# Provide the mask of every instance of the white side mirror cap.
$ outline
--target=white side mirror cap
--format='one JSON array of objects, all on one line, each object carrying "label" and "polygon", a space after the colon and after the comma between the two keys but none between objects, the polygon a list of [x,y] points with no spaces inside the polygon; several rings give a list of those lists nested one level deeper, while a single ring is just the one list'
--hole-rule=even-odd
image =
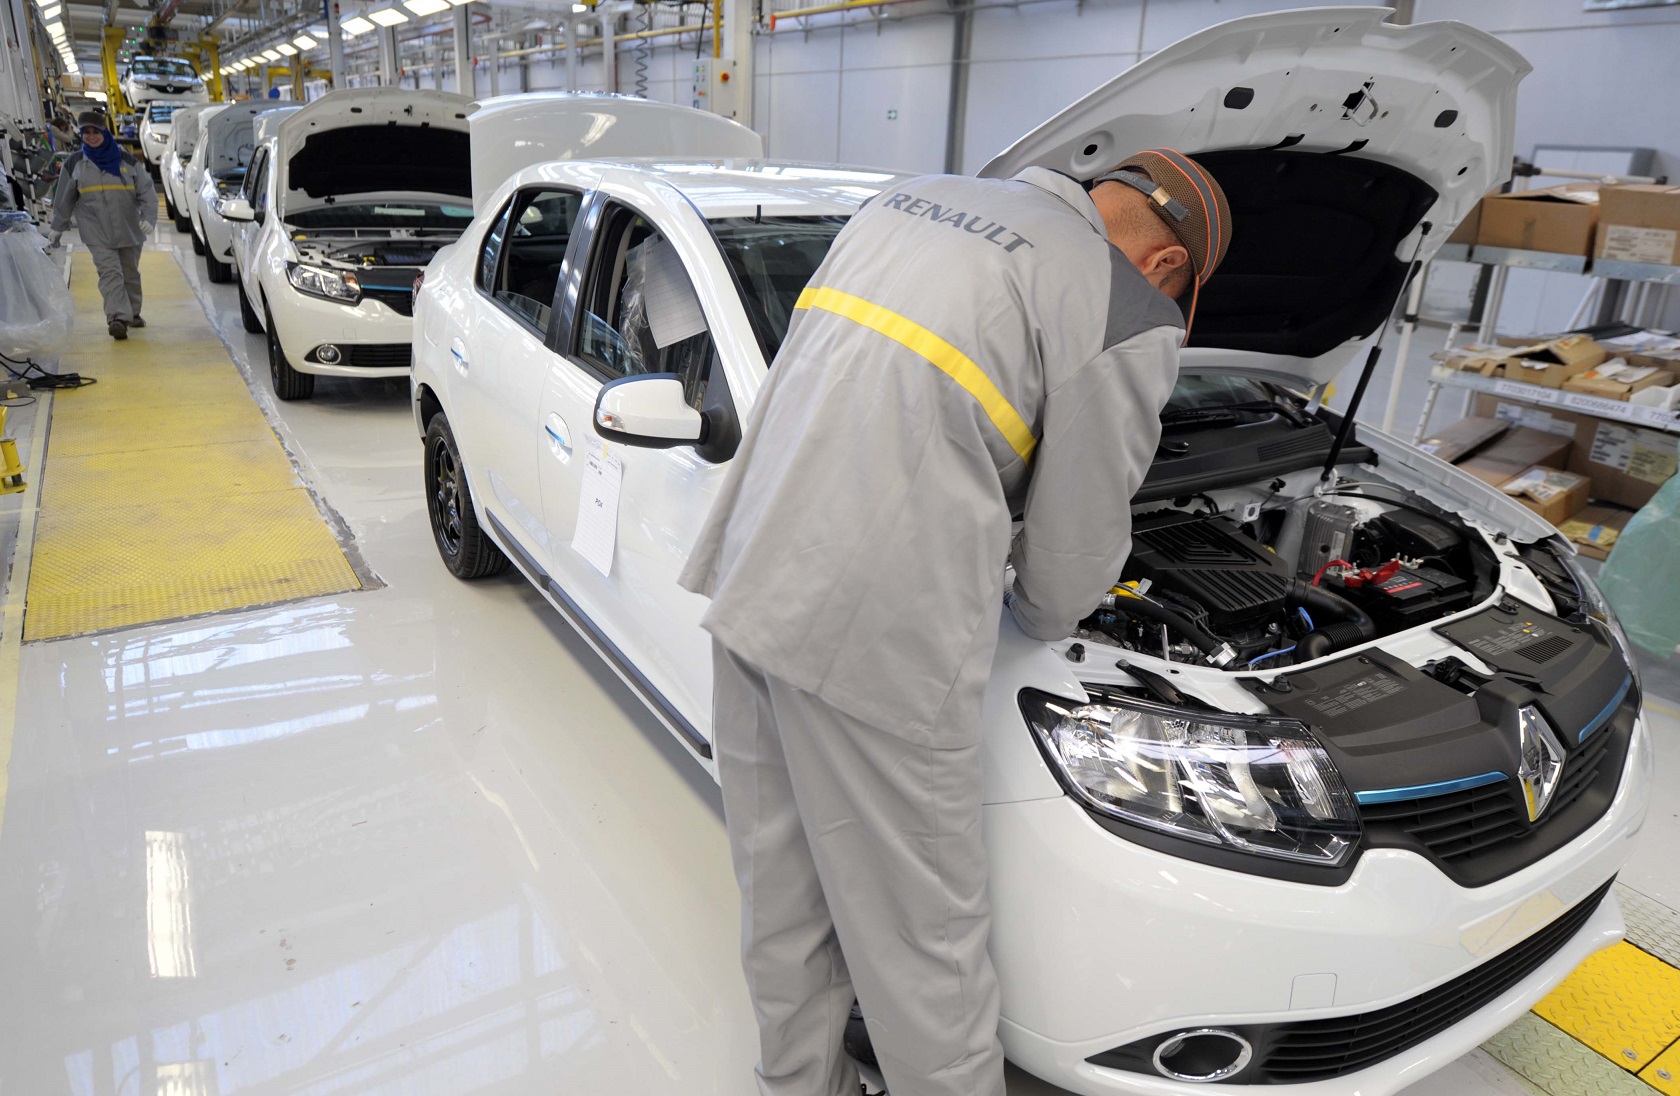
[{"label": "white side mirror cap", "polygon": [[254,222],[254,212],[249,201],[240,196],[221,200],[217,207],[218,211],[225,220],[236,222]]},{"label": "white side mirror cap", "polygon": [[595,404],[594,421],[597,432],[604,438],[630,445],[659,448],[699,443],[704,439],[705,418],[686,401],[681,380],[674,374],[646,374],[621,378],[604,385]]}]

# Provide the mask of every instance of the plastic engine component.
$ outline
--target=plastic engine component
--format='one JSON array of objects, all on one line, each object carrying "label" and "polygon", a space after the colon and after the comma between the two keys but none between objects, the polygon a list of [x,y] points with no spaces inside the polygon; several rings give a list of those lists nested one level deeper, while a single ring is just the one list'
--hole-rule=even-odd
[{"label": "plastic engine component", "polygon": [[1265,625],[1281,612],[1291,576],[1287,563],[1223,519],[1172,512],[1137,517],[1133,529],[1133,549],[1122,578],[1143,579],[1206,608],[1209,629],[1217,635]]},{"label": "plastic engine component", "polygon": [[1349,599],[1366,611],[1384,632],[1394,632],[1431,622],[1467,606],[1471,597],[1469,583],[1464,579],[1433,568],[1390,564],[1381,570],[1393,570],[1380,580],[1358,583],[1337,570],[1327,571],[1322,584]]}]

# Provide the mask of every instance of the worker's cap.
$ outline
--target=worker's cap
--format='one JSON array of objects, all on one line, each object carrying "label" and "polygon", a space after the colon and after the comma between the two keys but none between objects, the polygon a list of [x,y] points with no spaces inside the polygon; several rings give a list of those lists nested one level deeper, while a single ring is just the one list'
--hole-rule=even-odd
[{"label": "worker's cap", "polygon": [[1205,285],[1226,255],[1231,235],[1231,215],[1225,194],[1213,176],[1194,160],[1172,149],[1162,148],[1138,152],[1092,183],[1115,181],[1132,187],[1145,194],[1151,208],[1175,234],[1188,252],[1193,274],[1191,298],[1186,311],[1187,325],[1192,320],[1200,287]]},{"label": "worker's cap", "polygon": [[85,111],[78,114],[76,120],[78,129],[93,128],[102,130],[106,128],[106,119],[100,111]]}]

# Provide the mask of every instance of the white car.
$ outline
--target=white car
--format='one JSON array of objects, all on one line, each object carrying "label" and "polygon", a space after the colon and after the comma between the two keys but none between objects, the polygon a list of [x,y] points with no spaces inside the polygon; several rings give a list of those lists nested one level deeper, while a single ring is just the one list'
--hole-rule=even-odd
[{"label": "white car", "polygon": [[183,195],[185,171],[196,145],[199,129],[197,117],[206,107],[191,105],[177,108],[172,116],[169,132],[160,162],[160,178],[166,204],[166,212],[179,232],[190,231],[190,223],[185,212]]},{"label": "white car", "polygon": [[154,100],[165,100],[183,103],[208,103],[208,94],[205,82],[192,62],[181,58],[142,55],[133,58],[120,76],[119,88],[131,106],[137,109]]},{"label": "white car", "polygon": [[286,116],[257,152],[240,196],[222,202],[221,216],[237,225],[235,251],[242,318],[248,332],[266,334],[275,395],[287,401],[311,396],[317,374],[367,378],[405,375],[409,372],[413,283],[438,249],[456,239],[472,218],[467,120],[472,102],[454,93],[398,88],[336,90]]},{"label": "white car", "polygon": [[168,142],[172,132],[174,114],[183,108],[181,104],[165,101],[153,101],[145,107],[139,129],[138,142],[142,157],[147,164],[161,171]]},{"label": "white car", "polygon": [[201,108],[196,116],[196,130],[191,154],[186,160],[177,188],[178,217],[184,217],[187,224],[178,226],[189,232],[193,253],[199,255],[204,255],[204,243],[199,231],[198,205],[203,179],[207,169],[209,150],[208,133],[210,124],[217,115],[230,108],[228,104],[216,104]]},{"label": "white car", "polygon": [[206,128],[198,195],[192,203],[194,235],[201,241],[208,280],[213,283],[227,283],[234,279],[233,248],[235,224],[225,219],[220,211],[223,201],[242,195],[245,177],[260,141],[257,134],[257,122],[277,123],[276,115],[284,116],[302,108],[277,100],[259,100],[235,104],[217,112]]},{"label": "white car", "polygon": [[[1204,291],[1155,462],[1134,500],[1134,548],[1114,591],[1069,638],[1048,644],[1026,638],[999,601],[1000,641],[986,695],[982,762],[1003,1047],[1017,1065],[1078,1094],[1190,1095],[1201,1091],[1386,1096],[1458,1057],[1516,1019],[1623,926],[1610,886],[1643,822],[1653,778],[1652,749],[1627,644],[1568,543],[1530,511],[1452,466],[1361,423],[1339,444],[1342,419],[1302,395],[1363,354],[1401,296],[1407,274],[1508,171],[1521,55],[1461,23],[1385,24],[1381,8],[1263,14],[1208,29],[1154,55],[1049,121],[983,169],[1003,178],[1035,163],[1089,179],[1136,149],[1167,145],[1197,156],[1229,194],[1234,225],[1230,255]],[[483,197],[475,223],[430,265],[417,296],[413,394],[433,536],[445,566],[462,579],[495,573],[512,561],[697,758],[711,770],[710,640],[697,625],[706,603],[675,582],[762,388],[796,300],[845,218],[897,176],[785,163],[676,162],[556,162],[522,168]],[[611,494],[617,523],[591,518]]]}]

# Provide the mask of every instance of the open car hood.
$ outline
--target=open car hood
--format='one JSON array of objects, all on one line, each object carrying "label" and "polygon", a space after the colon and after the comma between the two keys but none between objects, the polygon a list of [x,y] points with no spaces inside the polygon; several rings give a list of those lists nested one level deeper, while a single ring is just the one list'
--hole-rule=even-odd
[{"label": "open car hood", "polygon": [[281,173],[279,191],[283,208],[290,206],[292,194],[314,199],[398,190],[467,199],[471,194],[467,118],[474,105],[462,95],[426,89],[367,88],[334,90],[283,118],[275,132],[275,161]]},{"label": "open car hood", "polygon": [[279,99],[235,104],[218,111],[207,126],[206,138],[209,142],[206,169],[213,174],[249,166],[258,144],[255,132],[255,122],[259,115],[285,107]]},{"label": "open car hood", "polygon": [[540,92],[495,98],[485,103],[470,118],[472,134],[472,192],[476,211],[504,181],[527,166],[558,160],[614,160],[651,157],[674,159],[760,159],[764,156],[763,138],[749,127],[710,112],[627,96],[595,93]]},{"label": "open car hood", "polygon": [[1277,12],[1233,20],[1189,36],[1149,57],[1050,119],[989,162],[979,174],[1004,178],[1035,164],[1088,180],[1142,149],[1165,146],[1194,156],[1220,181],[1232,208],[1231,244],[1226,259],[1202,292],[1184,368],[1257,373],[1313,385],[1331,379],[1393,311],[1411,259],[1427,260],[1483,195],[1510,176],[1517,84],[1532,68],[1520,54],[1495,38],[1460,22],[1389,25],[1387,7],[1341,7]]}]

